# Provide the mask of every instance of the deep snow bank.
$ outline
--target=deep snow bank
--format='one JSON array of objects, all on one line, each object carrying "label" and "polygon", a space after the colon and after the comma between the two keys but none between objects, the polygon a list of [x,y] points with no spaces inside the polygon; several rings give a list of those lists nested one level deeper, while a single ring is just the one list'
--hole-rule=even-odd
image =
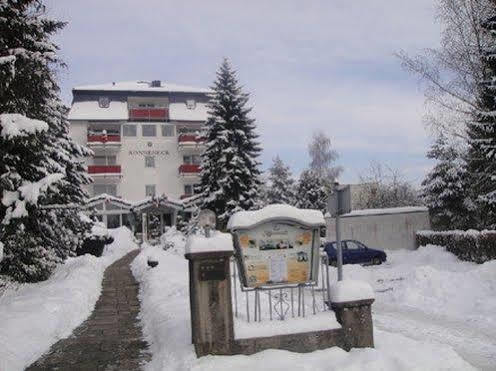
[{"label": "deep snow bank", "polygon": [[86,255],[68,259],[65,264],[58,267],[50,278],[46,281],[34,284],[25,284],[16,289],[7,290],[0,298],[0,370],[14,371],[23,369],[36,360],[56,342],[60,339],[66,337],[90,315],[100,294],[103,274],[107,266],[137,247],[133,240],[131,232],[124,227],[110,231],[115,241],[105,249],[102,257],[98,258],[90,255]]},{"label": "deep snow bank", "polygon": [[[177,248],[171,251],[164,251],[158,247],[147,246],[137,257],[132,264],[133,273],[140,283],[141,319],[144,334],[151,347],[152,361],[145,366],[147,370],[251,370],[255,369],[286,370],[330,370],[334,369],[349,370],[467,370],[474,369],[459,357],[452,347],[412,340],[401,335],[375,330],[376,349],[355,349],[348,353],[337,347],[305,354],[301,354],[278,350],[269,350],[250,356],[210,356],[197,359],[191,341],[188,277],[188,265],[186,260]],[[160,263],[156,268],[149,268],[146,263],[150,255]]]}]

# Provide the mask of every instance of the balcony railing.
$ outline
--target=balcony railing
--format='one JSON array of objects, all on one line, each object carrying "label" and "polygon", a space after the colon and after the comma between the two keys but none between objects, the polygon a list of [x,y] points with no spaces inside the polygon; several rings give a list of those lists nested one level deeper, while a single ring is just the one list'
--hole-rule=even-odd
[{"label": "balcony railing", "polygon": [[180,134],[178,138],[178,141],[181,145],[181,143],[192,143],[199,144],[204,142],[204,138],[199,135],[193,134]]},{"label": "balcony railing", "polygon": [[169,112],[167,108],[133,108],[129,110],[129,120],[150,121],[167,121],[169,118]]},{"label": "balcony railing", "polygon": [[199,175],[200,171],[200,165],[196,164],[181,164],[179,168],[179,173],[182,175]]},{"label": "balcony railing", "polygon": [[111,143],[120,143],[120,135],[110,134],[112,135],[94,134],[89,134],[87,138],[87,142],[90,144]]},{"label": "balcony railing", "polygon": [[181,201],[183,199],[184,199],[194,196],[194,194],[184,194],[180,196]]},{"label": "balcony railing", "polygon": [[119,165],[88,165],[88,172],[89,174],[108,175],[120,175],[121,171],[121,166]]}]

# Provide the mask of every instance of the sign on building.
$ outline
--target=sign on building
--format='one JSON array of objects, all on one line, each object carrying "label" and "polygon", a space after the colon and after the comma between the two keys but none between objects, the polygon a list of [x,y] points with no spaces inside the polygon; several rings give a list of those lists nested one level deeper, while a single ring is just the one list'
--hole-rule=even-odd
[{"label": "sign on building", "polygon": [[[252,212],[241,212],[234,215],[229,222],[228,228],[233,232],[237,259],[240,270],[241,280],[245,287],[256,287],[269,285],[298,284],[316,281],[318,277],[320,234],[320,227],[324,225],[324,220],[321,212],[314,210],[301,210],[285,205],[271,205],[261,210]],[[259,213],[260,218],[252,217],[247,219],[255,222],[250,224],[238,222],[243,220],[242,215]],[[271,216],[263,219],[264,211],[275,207],[279,208],[280,213],[264,213]],[[301,211],[301,219],[295,218],[295,210]],[[314,218],[305,218],[305,213],[310,213]],[[317,212],[320,217],[315,218]]]}]

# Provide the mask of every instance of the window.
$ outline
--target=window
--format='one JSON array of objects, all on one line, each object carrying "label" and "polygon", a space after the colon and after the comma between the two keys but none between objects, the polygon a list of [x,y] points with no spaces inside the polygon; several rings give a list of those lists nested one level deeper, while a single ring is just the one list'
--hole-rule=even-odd
[{"label": "window", "polygon": [[151,156],[145,156],[145,167],[148,168],[155,168],[155,157]]},{"label": "window", "polygon": [[357,250],[361,249],[361,246],[360,246],[356,243],[352,241],[346,241],[346,247],[350,250]]},{"label": "window", "polygon": [[107,217],[107,228],[116,228],[120,227],[120,215],[118,214],[108,214]]},{"label": "window", "polygon": [[162,132],[162,136],[167,137],[173,137],[175,134],[175,129],[173,125],[162,125],[161,128]]},{"label": "window", "polygon": [[124,125],[123,126],[123,136],[128,137],[136,137],[137,135],[137,130],[136,125],[126,124]]},{"label": "window", "polygon": [[93,159],[93,164],[96,165],[115,165],[116,163],[116,156],[94,156]]},{"label": "window", "polygon": [[193,195],[194,191],[194,186],[192,184],[188,184],[184,186],[184,191],[185,195]]},{"label": "window", "polygon": [[156,188],[155,190],[155,185],[146,185],[145,188],[145,196],[147,197],[151,197],[155,196]]},{"label": "window", "polygon": [[183,163],[186,164],[192,164],[199,165],[201,162],[201,156],[199,155],[186,155],[184,156],[183,157]]},{"label": "window", "polygon": [[102,194],[106,194],[114,196],[116,196],[117,192],[116,191],[117,186],[114,184],[94,184],[93,187],[94,196],[96,196]]},{"label": "window", "polygon": [[142,136],[145,137],[155,137],[156,135],[156,125],[142,125]]},{"label": "window", "polygon": [[153,103],[140,103],[139,102],[138,107],[143,108],[154,108],[155,106],[155,104]]},{"label": "window", "polygon": [[195,109],[196,107],[196,103],[194,99],[190,99],[186,100],[186,105],[188,109]]}]

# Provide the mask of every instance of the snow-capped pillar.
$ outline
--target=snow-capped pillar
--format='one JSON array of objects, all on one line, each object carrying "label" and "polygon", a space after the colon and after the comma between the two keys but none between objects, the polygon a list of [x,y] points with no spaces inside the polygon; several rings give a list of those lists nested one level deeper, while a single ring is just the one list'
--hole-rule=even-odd
[{"label": "snow-capped pillar", "polygon": [[214,231],[212,237],[192,236],[188,239],[185,257],[189,262],[190,305],[191,317],[192,339],[198,357],[210,354],[231,354],[232,345],[234,338],[231,285],[230,260],[233,254],[232,239],[230,235]]},{"label": "snow-capped pillar", "polygon": [[342,325],[344,338],[343,347],[347,350],[353,348],[370,347],[374,347],[373,332],[373,326],[371,310],[371,306],[374,301],[374,293],[370,285],[366,282],[351,280],[344,280],[338,282],[331,286],[331,307],[335,314],[338,321]]}]

